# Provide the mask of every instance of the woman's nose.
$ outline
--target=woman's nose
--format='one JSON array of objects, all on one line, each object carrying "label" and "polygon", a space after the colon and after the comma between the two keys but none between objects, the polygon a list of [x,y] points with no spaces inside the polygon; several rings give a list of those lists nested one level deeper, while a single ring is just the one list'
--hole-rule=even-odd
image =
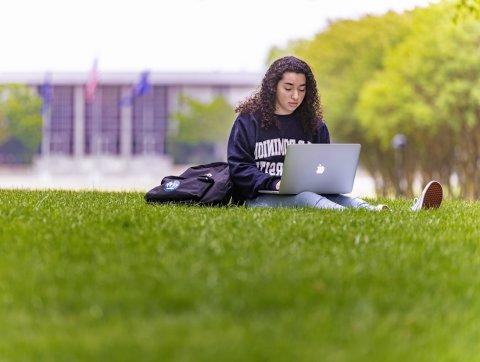
[{"label": "woman's nose", "polygon": [[292,95],[292,99],[297,100],[298,100],[298,91],[294,91]]}]

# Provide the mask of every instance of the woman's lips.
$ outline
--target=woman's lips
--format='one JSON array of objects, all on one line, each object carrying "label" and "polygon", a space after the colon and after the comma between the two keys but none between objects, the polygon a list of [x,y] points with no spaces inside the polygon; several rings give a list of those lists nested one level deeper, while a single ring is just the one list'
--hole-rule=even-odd
[{"label": "woman's lips", "polygon": [[293,103],[289,102],[287,103],[291,106],[296,106],[299,104],[297,103]]}]

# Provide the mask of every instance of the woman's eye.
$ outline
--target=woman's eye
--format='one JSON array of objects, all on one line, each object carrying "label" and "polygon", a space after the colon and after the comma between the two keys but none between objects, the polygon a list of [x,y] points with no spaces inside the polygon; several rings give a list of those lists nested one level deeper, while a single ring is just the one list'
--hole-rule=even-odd
[{"label": "woman's eye", "polygon": [[303,92],[307,89],[299,89],[300,92]]},{"label": "woman's eye", "polygon": [[285,90],[289,91],[293,90],[290,88],[285,88]]}]

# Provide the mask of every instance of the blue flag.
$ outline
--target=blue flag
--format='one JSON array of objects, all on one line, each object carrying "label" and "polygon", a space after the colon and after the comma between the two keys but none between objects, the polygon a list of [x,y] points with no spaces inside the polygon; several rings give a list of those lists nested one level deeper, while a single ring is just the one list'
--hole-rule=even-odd
[{"label": "blue flag", "polygon": [[150,71],[145,71],[141,73],[141,74],[139,82],[133,87],[131,94],[121,100],[120,103],[121,106],[130,106],[134,103],[133,102],[136,97],[142,96],[147,93],[148,93],[151,88],[151,85],[149,81]]},{"label": "blue flag", "polygon": [[141,77],[140,80],[133,90],[133,97],[136,97],[141,96],[145,94],[150,90],[151,86],[149,82],[149,77],[150,73],[149,71],[145,71],[141,73]]}]

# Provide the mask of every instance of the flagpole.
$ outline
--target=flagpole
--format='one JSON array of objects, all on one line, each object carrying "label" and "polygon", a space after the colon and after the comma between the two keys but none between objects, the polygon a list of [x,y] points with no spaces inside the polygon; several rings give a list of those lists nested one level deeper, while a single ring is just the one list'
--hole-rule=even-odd
[{"label": "flagpole", "polygon": [[102,115],[101,113],[102,109],[101,104],[102,106],[102,91],[100,87],[96,92],[96,96],[93,102],[94,112],[92,112],[92,124],[93,136],[92,134],[93,152],[94,156],[97,157],[101,154],[101,121]]},{"label": "flagpole", "polygon": [[143,155],[149,155],[152,153],[151,146],[152,142],[151,141],[153,130],[153,107],[147,107],[147,105],[152,105],[153,102],[148,102],[149,100],[147,94],[142,95],[142,118],[143,140]]},{"label": "flagpole", "polygon": [[145,128],[146,122],[146,113],[145,98],[144,96],[141,98],[142,102],[142,131],[143,135],[142,139],[143,147],[143,151],[142,153],[144,157],[147,153],[146,145],[147,147],[146,136]]},{"label": "flagpole", "polygon": [[121,106],[128,106],[134,108],[134,103],[136,98],[141,97],[141,105],[140,105],[142,113],[141,121],[142,131],[142,155],[147,155],[147,138],[145,130],[145,126],[147,122],[147,111],[146,100],[144,96],[150,90],[151,86],[148,79],[150,73],[149,71],[145,71],[141,73],[140,79],[137,84],[132,87],[131,93],[130,97],[127,97],[121,100]]},{"label": "flagpole", "polygon": [[51,111],[51,105],[53,98],[53,88],[51,82],[51,75],[48,71],[45,75],[44,83],[41,87],[42,107],[42,140],[41,149],[42,157],[47,157],[50,155],[51,139],[51,128],[50,130],[52,112]]},{"label": "flagpole", "polygon": [[152,86],[152,89],[149,95],[150,97],[151,95],[151,100],[150,104],[151,106],[148,113],[148,117],[147,120],[150,131],[147,136],[148,138],[148,144],[149,148],[148,153],[150,154],[154,154],[155,143],[154,140],[154,91]]},{"label": "flagpole", "polygon": [[85,87],[85,91],[87,102],[90,102],[92,115],[91,118],[91,142],[90,146],[91,150],[91,154],[96,157],[99,152],[99,125],[98,125],[101,120],[101,105],[102,101],[101,92],[97,92],[98,85],[99,81],[98,70],[98,58],[95,58],[87,83]]}]

